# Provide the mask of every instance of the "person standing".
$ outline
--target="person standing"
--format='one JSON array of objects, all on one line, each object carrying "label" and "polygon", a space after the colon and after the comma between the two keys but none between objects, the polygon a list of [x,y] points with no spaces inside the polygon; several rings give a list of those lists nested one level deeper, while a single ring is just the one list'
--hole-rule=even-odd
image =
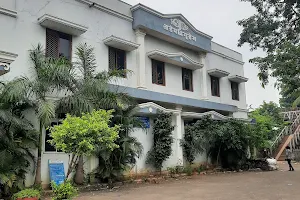
[{"label": "person standing", "polygon": [[293,154],[291,149],[288,145],[286,148],[286,160],[288,163],[289,167],[289,171],[294,171],[294,169],[291,163],[291,162],[293,158]]}]

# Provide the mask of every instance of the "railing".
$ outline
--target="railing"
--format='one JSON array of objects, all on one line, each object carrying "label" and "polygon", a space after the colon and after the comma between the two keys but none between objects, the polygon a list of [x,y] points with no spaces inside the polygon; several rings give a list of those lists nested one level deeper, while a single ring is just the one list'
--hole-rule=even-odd
[{"label": "railing", "polygon": [[279,144],[282,140],[284,136],[288,135],[290,134],[289,130],[290,132],[290,127],[286,126],[278,135],[274,141],[271,145],[271,152],[273,153],[276,148],[277,148]]},{"label": "railing", "polygon": [[300,122],[300,110],[298,111],[291,111],[287,113],[288,117],[293,120],[293,123],[289,126],[284,127],[284,128],[278,135],[274,141],[271,145],[271,150],[273,154],[274,152],[274,151],[282,140],[284,136],[289,135],[294,135],[292,139],[289,144],[292,149],[295,149],[300,139],[300,126],[299,128]]},{"label": "railing", "polygon": [[290,121],[294,121],[300,114],[300,110],[294,110],[296,111],[282,112],[283,116],[285,119],[289,119]]}]

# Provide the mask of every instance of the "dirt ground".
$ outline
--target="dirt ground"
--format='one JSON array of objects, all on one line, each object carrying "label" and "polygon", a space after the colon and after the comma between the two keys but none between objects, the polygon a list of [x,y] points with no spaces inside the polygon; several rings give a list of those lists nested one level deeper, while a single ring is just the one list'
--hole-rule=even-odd
[{"label": "dirt ground", "polygon": [[189,200],[193,199],[210,200],[283,200],[300,199],[300,164],[295,165],[296,172],[288,172],[286,163],[280,163],[280,170],[272,172],[253,172],[231,173],[212,175],[195,176],[189,179],[169,181],[161,184],[149,185],[140,185],[135,187],[119,189],[119,191],[109,192],[93,192],[82,194],[75,200],[157,200]]}]

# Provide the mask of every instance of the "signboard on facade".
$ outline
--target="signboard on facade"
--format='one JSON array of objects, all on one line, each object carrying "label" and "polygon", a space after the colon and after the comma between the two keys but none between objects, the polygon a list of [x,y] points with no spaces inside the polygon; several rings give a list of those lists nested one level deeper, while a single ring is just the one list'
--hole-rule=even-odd
[{"label": "signboard on facade", "polygon": [[64,182],[65,178],[64,165],[62,161],[53,161],[49,160],[48,163],[49,167],[50,179],[51,183],[53,181],[58,185],[62,184]]},{"label": "signboard on facade", "polygon": [[170,25],[164,24],[163,27],[166,30],[170,32],[172,32],[178,35],[183,37],[187,40],[190,40],[197,41],[197,38],[191,34],[187,32],[185,32],[189,30],[189,28],[184,22],[179,19],[171,19]]},{"label": "signboard on facade", "polygon": [[146,128],[150,128],[150,118],[148,117],[146,117],[142,116],[144,117],[139,117],[140,120],[144,123],[144,127]]}]

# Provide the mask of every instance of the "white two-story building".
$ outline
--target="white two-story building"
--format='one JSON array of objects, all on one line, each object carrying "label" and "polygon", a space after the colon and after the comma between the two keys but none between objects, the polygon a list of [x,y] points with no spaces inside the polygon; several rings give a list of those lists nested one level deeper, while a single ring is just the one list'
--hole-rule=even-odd
[{"label": "white two-story building", "polygon": [[[173,113],[174,133],[173,154],[163,166],[175,166],[184,160],[180,143],[184,133],[184,120],[199,119],[204,115],[210,115],[216,119],[225,119],[230,117],[246,119],[247,115],[245,88],[245,83],[248,79],[244,77],[243,61],[240,53],[213,42],[211,36],[200,31],[201,27],[194,27],[182,14],[164,14],[140,4],[133,6],[118,0],[0,0],[0,81],[7,81],[22,75],[32,76],[28,55],[28,50],[40,43],[44,45],[47,54],[52,57],[63,55],[68,58],[72,59],[75,47],[80,43],[86,43],[94,47],[99,71],[114,69],[127,69],[134,72],[126,78],[120,78],[118,85],[140,103],[138,114],[150,118],[160,110]],[[45,183],[49,183],[48,160],[55,159],[64,161],[67,169],[68,155],[57,151],[44,141],[42,161],[42,179]],[[139,171],[146,168],[145,157],[152,144],[151,125],[147,134],[138,129],[133,133],[142,143],[144,147],[144,155],[139,160],[134,170]],[[97,159],[90,159],[86,164],[86,172],[91,171],[97,164]],[[46,131],[42,139],[47,140],[48,136]],[[198,162],[205,161],[200,156]]]}]

